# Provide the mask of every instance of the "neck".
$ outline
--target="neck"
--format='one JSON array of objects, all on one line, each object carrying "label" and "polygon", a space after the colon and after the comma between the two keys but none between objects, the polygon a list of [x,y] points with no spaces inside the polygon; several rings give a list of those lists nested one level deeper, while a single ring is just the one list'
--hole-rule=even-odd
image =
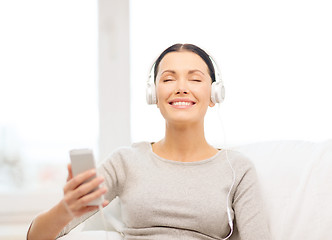
[{"label": "neck", "polygon": [[203,124],[192,125],[188,126],[182,126],[166,124],[166,130],[165,137],[163,141],[165,145],[170,147],[174,149],[185,150],[190,150],[194,149],[199,146],[203,146],[208,144],[207,143],[204,134],[204,128]]},{"label": "neck", "polygon": [[186,126],[167,124],[166,122],[166,129],[165,138],[153,145],[153,151],[164,158],[187,162],[188,161],[195,161],[205,159],[214,155],[218,151],[208,144],[205,138],[204,133],[204,123],[194,125]]}]

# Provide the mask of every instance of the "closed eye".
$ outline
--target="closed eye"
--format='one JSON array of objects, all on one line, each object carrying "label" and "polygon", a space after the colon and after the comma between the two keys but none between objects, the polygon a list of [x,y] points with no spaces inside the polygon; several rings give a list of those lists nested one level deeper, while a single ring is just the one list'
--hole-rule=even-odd
[{"label": "closed eye", "polygon": [[173,81],[173,79],[164,79],[163,82],[168,82]]}]

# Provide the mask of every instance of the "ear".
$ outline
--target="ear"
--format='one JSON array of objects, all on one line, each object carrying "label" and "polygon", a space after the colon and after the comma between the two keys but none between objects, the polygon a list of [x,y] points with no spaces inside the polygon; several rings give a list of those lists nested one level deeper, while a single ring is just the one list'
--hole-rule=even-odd
[{"label": "ear", "polygon": [[161,108],[159,106],[158,96],[156,96],[156,104],[157,108]]},{"label": "ear", "polygon": [[211,100],[209,106],[210,107],[214,107],[215,106],[215,102],[214,104]]}]

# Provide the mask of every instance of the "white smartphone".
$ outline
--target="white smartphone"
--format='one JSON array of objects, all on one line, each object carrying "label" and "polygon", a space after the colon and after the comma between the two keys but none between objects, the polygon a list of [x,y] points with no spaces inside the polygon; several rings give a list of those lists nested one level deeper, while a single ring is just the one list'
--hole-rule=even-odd
[{"label": "white smartphone", "polygon": [[[96,169],[95,162],[92,150],[88,149],[74,149],[69,151],[70,155],[72,170],[73,177],[74,177],[83,172],[92,169]],[[89,206],[97,206],[103,203],[104,199],[104,195],[99,198],[94,200],[87,204]],[[95,176],[85,181],[87,182],[92,180],[97,176]],[[98,189],[99,187],[95,188],[92,192]]]}]

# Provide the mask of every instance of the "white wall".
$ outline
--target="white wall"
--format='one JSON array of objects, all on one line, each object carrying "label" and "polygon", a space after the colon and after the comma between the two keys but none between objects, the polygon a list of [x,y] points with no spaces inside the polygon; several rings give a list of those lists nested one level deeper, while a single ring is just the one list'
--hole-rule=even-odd
[{"label": "white wall", "polygon": [[[332,49],[331,45],[332,39],[331,31],[332,27],[331,3],[327,0],[310,0],[306,1],[290,0],[269,1],[259,0],[222,1],[218,0],[194,1],[178,1],[143,0],[131,2],[131,86],[133,90],[131,102],[132,110],[132,141],[146,140],[155,141],[163,136],[164,124],[157,108],[145,105],[145,84],[152,62],[162,50],[174,43],[185,42],[197,44],[207,50],[218,62],[226,88],[226,98],[221,110],[229,144],[280,139],[323,140],[332,137],[332,129],[330,125],[332,118],[331,108],[332,98],[330,91],[332,84]],[[214,109],[208,113],[206,132],[211,143],[222,143],[222,130],[216,109]]]}]

